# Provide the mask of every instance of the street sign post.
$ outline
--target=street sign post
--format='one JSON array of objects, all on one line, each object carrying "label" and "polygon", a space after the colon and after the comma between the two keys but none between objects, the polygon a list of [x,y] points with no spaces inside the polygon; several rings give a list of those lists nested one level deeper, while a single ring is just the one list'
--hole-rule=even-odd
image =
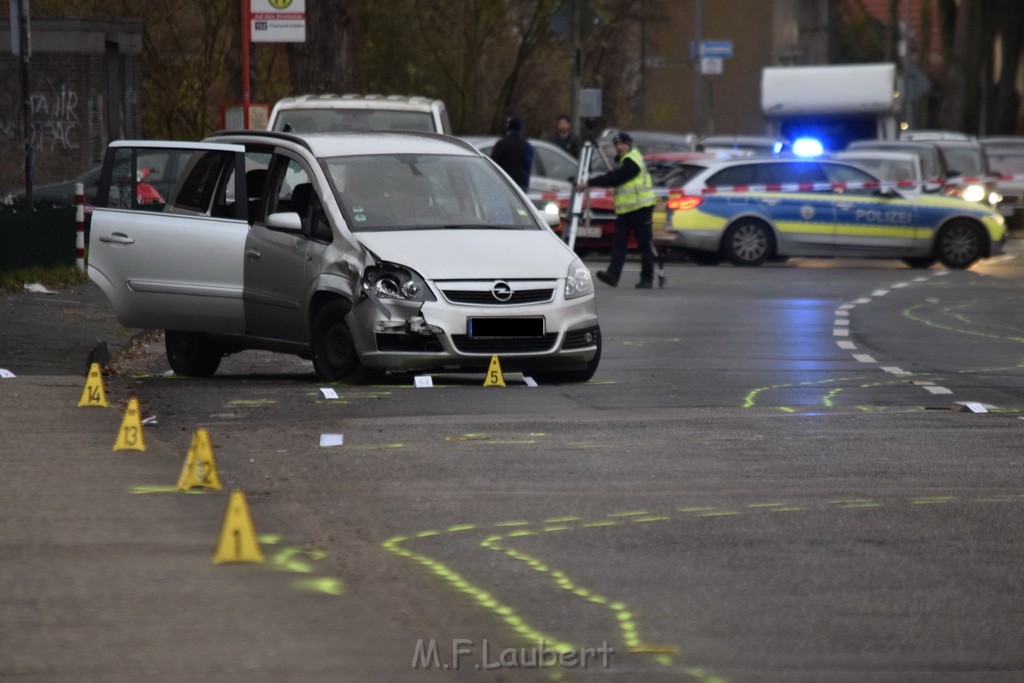
[{"label": "street sign post", "polygon": [[729,58],[733,56],[733,44],[731,40],[704,40],[699,43],[698,56],[702,58]]}]

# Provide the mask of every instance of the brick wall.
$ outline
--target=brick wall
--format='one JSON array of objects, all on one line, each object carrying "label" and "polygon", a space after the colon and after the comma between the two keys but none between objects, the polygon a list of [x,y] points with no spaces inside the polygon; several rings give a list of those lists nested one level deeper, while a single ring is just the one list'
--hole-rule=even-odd
[{"label": "brick wall", "polygon": [[[33,186],[70,179],[100,163],[107,143],[112,139],[141,137],[141,59],[138,47],[141,43],[141,25],[138,21],[116,20],[42,20],[31,24],[33,50],[30,61],[30,97],[33,116]],[[23,133],[19,59],[11,54],[9,21],[0,24],[0,193],[22,189],[25,183],[25,137]]]}]

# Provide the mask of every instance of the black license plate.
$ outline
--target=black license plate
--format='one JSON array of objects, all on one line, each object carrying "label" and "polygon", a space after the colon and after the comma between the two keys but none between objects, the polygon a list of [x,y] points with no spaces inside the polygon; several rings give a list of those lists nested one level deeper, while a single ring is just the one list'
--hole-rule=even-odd
[{"label": "black license plate", "polygon": [[536,337],[542,337],[544,333],[544,320],[540,317],[533,317],[529,318],[467,318],[467,333],[469,337],[474,338],[486,337],[491,338]]}]

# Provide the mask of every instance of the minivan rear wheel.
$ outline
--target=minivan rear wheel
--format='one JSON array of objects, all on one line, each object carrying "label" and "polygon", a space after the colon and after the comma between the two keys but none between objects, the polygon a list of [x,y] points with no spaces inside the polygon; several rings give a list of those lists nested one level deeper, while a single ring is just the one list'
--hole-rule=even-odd
[{"label": "minivan rear wheel", "polygon": [[215,374],[224,355],[223,347],[209,339],[204,333],[165,330],[165,349],[169,365],[176,375],[187,377],[209,377]]}]

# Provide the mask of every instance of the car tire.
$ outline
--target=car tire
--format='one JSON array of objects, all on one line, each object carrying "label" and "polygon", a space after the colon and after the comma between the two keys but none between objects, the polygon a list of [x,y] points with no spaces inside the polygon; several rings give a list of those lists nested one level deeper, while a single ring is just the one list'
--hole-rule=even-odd
[{"label": "car tire", "polygon": [[703,266],[712,266],[719,265],[723,259],[720,253],[693,249],[688,252],[689,259],[698,265]]},{"label": "car tire", "polygon": [[742,219],[732,225],[727,231],[722,243],[722,250],[726,258],[733,264],[737,266],[759,266],[769,258],[773,256],[773,238],[769,226],[762,221],[753,219]]},{"label": "car tire", "polygon": [[317,314],[311,330],[311,347],[314,369],[319,379],[329,382],[338,381],[355,384],[362,383],[370,377],[371,373],[360,361],[351,333],[345,320],[346,316],[351,307],[348,301],[336,300],[325,305]]},{"label": "car tire", "polygon": [[534,373],[534,378],[543,383],[580,383],[589,381],[595,374],[600,362],[602,350],[602,337],[599,327],[596,336],[596,352],[594,356],[583,369],[572,371],[550,371]]},{"label": "car tire", "polygon": [[176,375],[187,377],[209,377],[215,374],[224,355],[223,347],[212,341],[202,333],[165,330],[165,349],[169,365]]},{"label": "car tire", "polygon": [[903,262],[909,267],[917,269],[925,269],[929,268],[936,263],[937,259],[933,257],[911,257],[902,259]]},{"label": "car tire", "polygon": [[982,257],[983,241],[981,231],[974,223],[964,220],[954,220],[941,229],[936,239],[935,252],[939,260],[949,269],[965,269]]}]

